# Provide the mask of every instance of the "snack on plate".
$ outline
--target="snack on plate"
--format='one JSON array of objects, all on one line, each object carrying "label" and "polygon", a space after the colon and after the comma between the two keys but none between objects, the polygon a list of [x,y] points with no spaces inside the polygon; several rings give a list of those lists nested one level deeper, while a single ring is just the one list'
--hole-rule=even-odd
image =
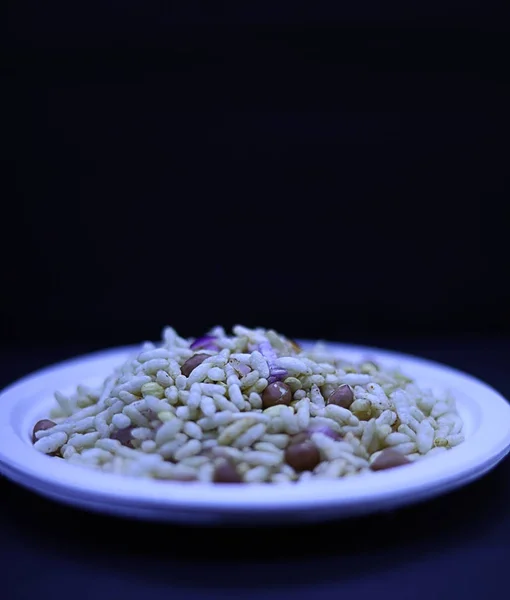
[{"label": "snack on plate", "polygon": [[195,341],[181,338],[172,328],[165,328],[161,345],[148,343],[107,378],[97,390],[80,385],[70,398],[56,392],[57,406],[49,417],[35,424],[33,434],[34,449],[74,464],[111,473],[165,480],[222,483],[283,483],[347,477],[364,472],[395,468],[446,450],[462,442],[462,423],[453,398],[446,394],[438,396],[419,388],[408,378],[397,370],[386,370],[370,361],[352,365],[320,343],[307,351],[276,331],[235,326],[230,336],[220,326]]}]

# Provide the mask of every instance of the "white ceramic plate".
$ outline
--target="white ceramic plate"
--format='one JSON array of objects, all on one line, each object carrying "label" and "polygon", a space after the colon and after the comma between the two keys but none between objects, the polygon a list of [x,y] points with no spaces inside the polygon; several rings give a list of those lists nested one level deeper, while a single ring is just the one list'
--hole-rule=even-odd
[{"label": "white ceramic plate", "polygon": [[31,447],[30,435],[34,422],[48,415],[53,402],[53,391],[72,392],[78,383],[97,385],[130,354],[131,347],[92,354],[53,366],[28,376],[6,389],[0,396],[0,472],[12,480],[38,493],[68,504],[101,512],[158,520],[193,523],[244,523],[317,521],[330,518],[340,518],[394,508],[440,494],[478,478],[495,466],[510,451],[510,406],[504,398],[489,386],[470,376],[446,366],[413,357],[371,348],[331,344],[331,349],[347,359],[356,361],[368,357],[385,366],[398,366],[425,387],[449,389],[454,393],[465,427],[466,441],[448,452],[400,469],[373,473],[336,481],[316,481],[299,485],[268,485],[230,486],[152,481],[95,472],[40,454]]}]

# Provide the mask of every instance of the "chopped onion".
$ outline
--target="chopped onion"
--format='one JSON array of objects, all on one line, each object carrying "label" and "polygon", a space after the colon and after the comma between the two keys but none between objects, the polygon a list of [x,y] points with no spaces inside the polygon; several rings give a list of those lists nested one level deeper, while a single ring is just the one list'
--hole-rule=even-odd
[{"label": "chopped onion", "polygon": [[282,381],[288,377],[288,373],[286,370],[277,368],[273,369],[270,368],[270,375],[268,379],[269,384],[273,383],[277,381]]},{"label": "chopped onion", "polygon": [[332,429],[326,425],[311,425],[307,430],[309,434],[317,433],[321,433],[332,439],[336,441],[342,439],[342,436],[337,432]]},{"label": "chopped onion", "polygon": [[219,347],[216,341],[217,339],[215,336],[208,335],[198,338],[190,345],[190,349],[195,350],[218,350]]},{"label": "chopped onion", "polygon": [[273,383],[277,381],[282,381],[288,376],[288,372],[286,370],[279,367],[276,364],[277,355],[274,349],[269,341],[266,341],[259,344],[258,348],[260,352],[266,359],[268,363],[270,374],[268,380],[269,384]]},{"label": "chopped onion", "polygon": [[243,377],[247,375],[251,372],[251,368],[247,365],[243,363],[236,359],[230,359],[230,362],[235,370]]}]

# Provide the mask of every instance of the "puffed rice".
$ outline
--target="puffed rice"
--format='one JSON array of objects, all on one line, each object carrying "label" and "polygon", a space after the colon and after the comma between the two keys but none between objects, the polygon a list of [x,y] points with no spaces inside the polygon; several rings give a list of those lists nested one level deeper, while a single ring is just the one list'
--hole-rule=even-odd
[{"label": "puffed rice", "polygon": [[[229,460],[244,483],[302,484],[314,479],[338,479],[367,471],[380,453],[389,448],[399,451],[413,462],[427,456],[439,455],[464,441],[463,424],[452,396],[423,390],[397,370],[385,370],[370,362],[351,364],[330,353],[325,345],[302,351],[286,338],[273,331],[235,326],[231,337],[219,326],[211,330],[218,350],[198,350],[208,356],[186,376],[181,371],[182,366],[194,353],[190,341],[182,338],[171,328],[164,328],[161,347],[147,342],[96,389],[79,384],[74,394],[55,393],[56,405],[50,415],[56,424],[51,428],[36,431],[34,448],[42,453],[58,456],[75,465],[131,476],[150,477],[172,481],[213,482],[218,461]],[[287,461],[287,450],[299,432],[307,432],[308,439],[321,457],[314,469],[297,472]],[[290,402],[267,407],[265,389],[275,381],[283,381],[288,390]],[[354,399],[348,408],[328,403],[328,399],[340,384],[349,384]],[[115,438],[122,431],[126,432],[128,443]]]}]

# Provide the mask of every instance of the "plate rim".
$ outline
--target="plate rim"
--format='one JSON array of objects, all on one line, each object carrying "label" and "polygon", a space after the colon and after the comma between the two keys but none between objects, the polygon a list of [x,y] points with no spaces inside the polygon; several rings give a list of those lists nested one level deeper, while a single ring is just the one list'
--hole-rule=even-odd
[{"label": "plate rim", "polygon": [[[510,450],[510,406],[505,398],[495,389],[474,376],[444,364],[414,355],[375,347],[332,342],[324,342],[333,352],[370,355],[401,364],[403,372],[407,370],[406,364],[434,371],[449,379],[463,382],[462,387],[472,387],[499,409],[499,418],[494,420],[499,438],[492,444],[486,444],[478,453],[469,439],[451,451],[401,469],[358,476],[348,480],[331,481],[324,480],[307,483],[272,486],[267,484],[252,484],[248,486],[229,486],[140,480],[136,478],[100,473],[60,461],[56,465],[52,459],[36,452],[14,432],[6,425],[22,391],[70,369],[81,368],[106,359],[122,361],[125,356],[138,349],[141,345],[125,346],[97,351],[65,360],[38,370],[15,381],[0,393],[0,471],[7,475],[14,470],[25,480],[25,484],[17,478],[18,482],[42,493],[41,487],[48,486],[100,501],[113,503],[134,509],[152,507],[155,511],[173,508],[190,512],[204,510],[211,513],[271,511],[300,511],[308,508],[323,509],[337,508],[339,513],[348,511],[355,504],[359,511],[361,502],[368,513],[376,504],[405,504],[420,496],[431,496],[460,486],[484,474],[502,460]],[[12,456],[14,449],[25,447],[25,458],[21,462]],[[314,342],[310,340],[299,340],[306,346]],[[12,447],[8,447],[13,438],[19,441]],[[458,459],[465,454],[459,471]],[[486,407],[481,406],[483,416],[487,417]],[[11,409],[6,411],[7,399]],[[401,494],[407,497],[402,502]]]}]

